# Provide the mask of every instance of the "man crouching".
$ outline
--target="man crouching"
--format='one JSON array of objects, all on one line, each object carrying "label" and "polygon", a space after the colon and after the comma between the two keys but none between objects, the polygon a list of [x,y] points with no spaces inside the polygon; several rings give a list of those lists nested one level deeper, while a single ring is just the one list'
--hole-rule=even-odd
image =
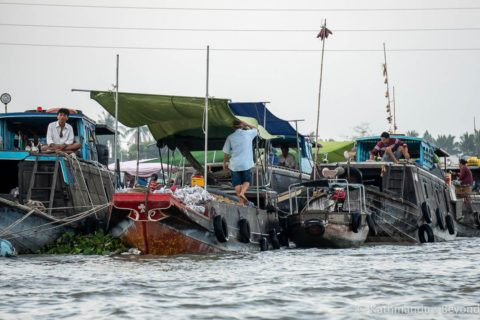
[{"label": "man crouching", "polygon": [[50,123],[48,127],[46,142],[47,140],[47,145],[42,146],[42,151],[59,151],[67,153],[73,153],[81,148],[81,144],[77,142],[74,143],[74,132],[72,126],[66,123],[69,117],[69,110],[65,108],[58,109],[57,117],[58,121]]}]

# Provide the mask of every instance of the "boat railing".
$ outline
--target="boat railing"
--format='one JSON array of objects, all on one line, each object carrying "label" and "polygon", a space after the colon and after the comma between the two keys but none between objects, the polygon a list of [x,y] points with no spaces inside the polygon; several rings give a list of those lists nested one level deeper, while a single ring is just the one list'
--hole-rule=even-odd
[{"label": "boat railing", "polygon": [[[316,195],[319,191],[327,189],[329,190],[336,187],[345,191],[347,208],[348,212],[352,212],[352,202],[358,202],[358,208],[363,211],[366,211],[366,194],[364,184],[350,183],[345,179],[321,179],[319,180],[312,180],[290,185],[288,189],[289,197],[290,214],[298,213],[300,211],[299,198],[302,194],[305,194],[306,202],[307,207],[310,203],[310,198]],[[354,199],[352,199],[350,192],[354,190],[359,190],[360,192],[359,196]]]}]

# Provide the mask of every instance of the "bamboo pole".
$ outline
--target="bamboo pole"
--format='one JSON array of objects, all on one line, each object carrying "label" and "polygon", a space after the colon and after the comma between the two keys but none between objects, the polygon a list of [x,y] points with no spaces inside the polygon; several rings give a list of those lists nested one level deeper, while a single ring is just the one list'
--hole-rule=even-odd
[{"label": "bamboo pole", "polygon": [[321,97],[321,92],[323,69],[324,53],[326,34],[326,18],[322,27],[323,31],[324,29],[325,35],[323,36],[322,43],[321,63],[320,74],[319,89],[318,96],[318,100],[317,119],[316,124],[315,143],[315,147],[314,168],[314,172],[313,179],[315,180],[317,175],[317,171],[318,149],[318,142],[319,120],[320,113]]},{"label": "bamboo pole", "polygon": [[206,61],[206,85],[205,106],[205,137],[204,158],[204,188],[206,192],[207,190],[207,185],[208,163],[208,110],[209,88],[209,46],[207,46]]}]

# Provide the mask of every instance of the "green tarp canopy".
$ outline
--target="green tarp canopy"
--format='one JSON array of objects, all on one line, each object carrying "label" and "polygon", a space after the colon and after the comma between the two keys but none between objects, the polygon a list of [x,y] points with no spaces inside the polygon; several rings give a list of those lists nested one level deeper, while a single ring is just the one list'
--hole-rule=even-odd
[{"label": "green tarp canopy", "polygon": [[[156,140],[167,145],[173,149],[180,142],[188,146],[189,150],[204,150],[204,133],[203,129],[205,104],[205,98],[180,96],[127,93],[119,93],[118,104],[118,120],[127,127],[138,127],[147,125],[151,133]],[[232,131],[232,123],[235,117],[230,110],[227,99],[209,98],[208,124],[209,150],[221,149],[226,138]],[[115,117],[115,92],[107,91],[90,91],[90,97],[101,105],[106,111]],[[263,128],[259,128],[261,137],[265,139],[270,139],[275,137],[268,134]],[[258,125],[258,123],[252,123],[251,124]]]},{"label": "green tarp canopy", "polygon": [[336,162],[342,162],[346,161],[344,156],[344,152],[352,149],[354,145],[354,141],[323,141],[319,142],[322,146],[319,150],[319,161],[325,160],[325,153],[329,163]]}]

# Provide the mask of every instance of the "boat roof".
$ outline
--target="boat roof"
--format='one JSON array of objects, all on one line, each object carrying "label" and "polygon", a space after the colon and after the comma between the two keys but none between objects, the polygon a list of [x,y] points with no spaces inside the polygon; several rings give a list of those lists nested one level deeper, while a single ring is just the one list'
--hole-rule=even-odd
[{"label": "boat roof", "polygon": [[[33,119],[48,118],[52,118],[56,119],[57,117],[57,113],[48,113],[43,111],[39,111],[27,110],[29,111],[22,112],[6,113],[0,114],[0,119],[2,118],[6,119],[11,118],[20,118]],[[91,119],[82,113],[74,114],[70,113],[69,118],[70,119],[79,118],[83,118],[88,120],[93,123],[95,123],[95,121]]]},{"label": "boat roof", "polygon": [[[204,133],[203,129],[204,119],[205,97],[197,97],[148,94],[119,92],[118,97],[118,120],[123,124],[129,127],[138,127],[147,125],[154,138],[163,142],[173,149],[180,142],[184,144],[191,150],[200,150],[204,148]],[[247,119],[235,116],[228,106],[229,99],[209,98],[208,129],[209,149],[221,149],[227,136],[232,133],[232,123],[234,119],[243,120],[257,126],[257,120],[253,123]],[[90,97],[101,105],[106,111],[115,117],[115,92],[109,91],[90,91]],[[276,138],[259,125],[260,136],[265,139]]]},{"label": "boat roof", "polygon": [[[431,147],[435,150],[434,152],[437,156],[442,157],[449,157],[450,155],[448,152],[441,148],[435,146],[430,143],[422,138],[416,137],[409,137],[401,135],[397,135],[393,134],[394,135],[390,135],[390,137],[395,138],[397,138],[408,144],[410,142],[415,142],[419,143],[426,144]],[[355,141],[358,143],[376,142],[380,141],[381,137],[379,136],[373,136],[371,137],[367,137],[357,138]]]}]

